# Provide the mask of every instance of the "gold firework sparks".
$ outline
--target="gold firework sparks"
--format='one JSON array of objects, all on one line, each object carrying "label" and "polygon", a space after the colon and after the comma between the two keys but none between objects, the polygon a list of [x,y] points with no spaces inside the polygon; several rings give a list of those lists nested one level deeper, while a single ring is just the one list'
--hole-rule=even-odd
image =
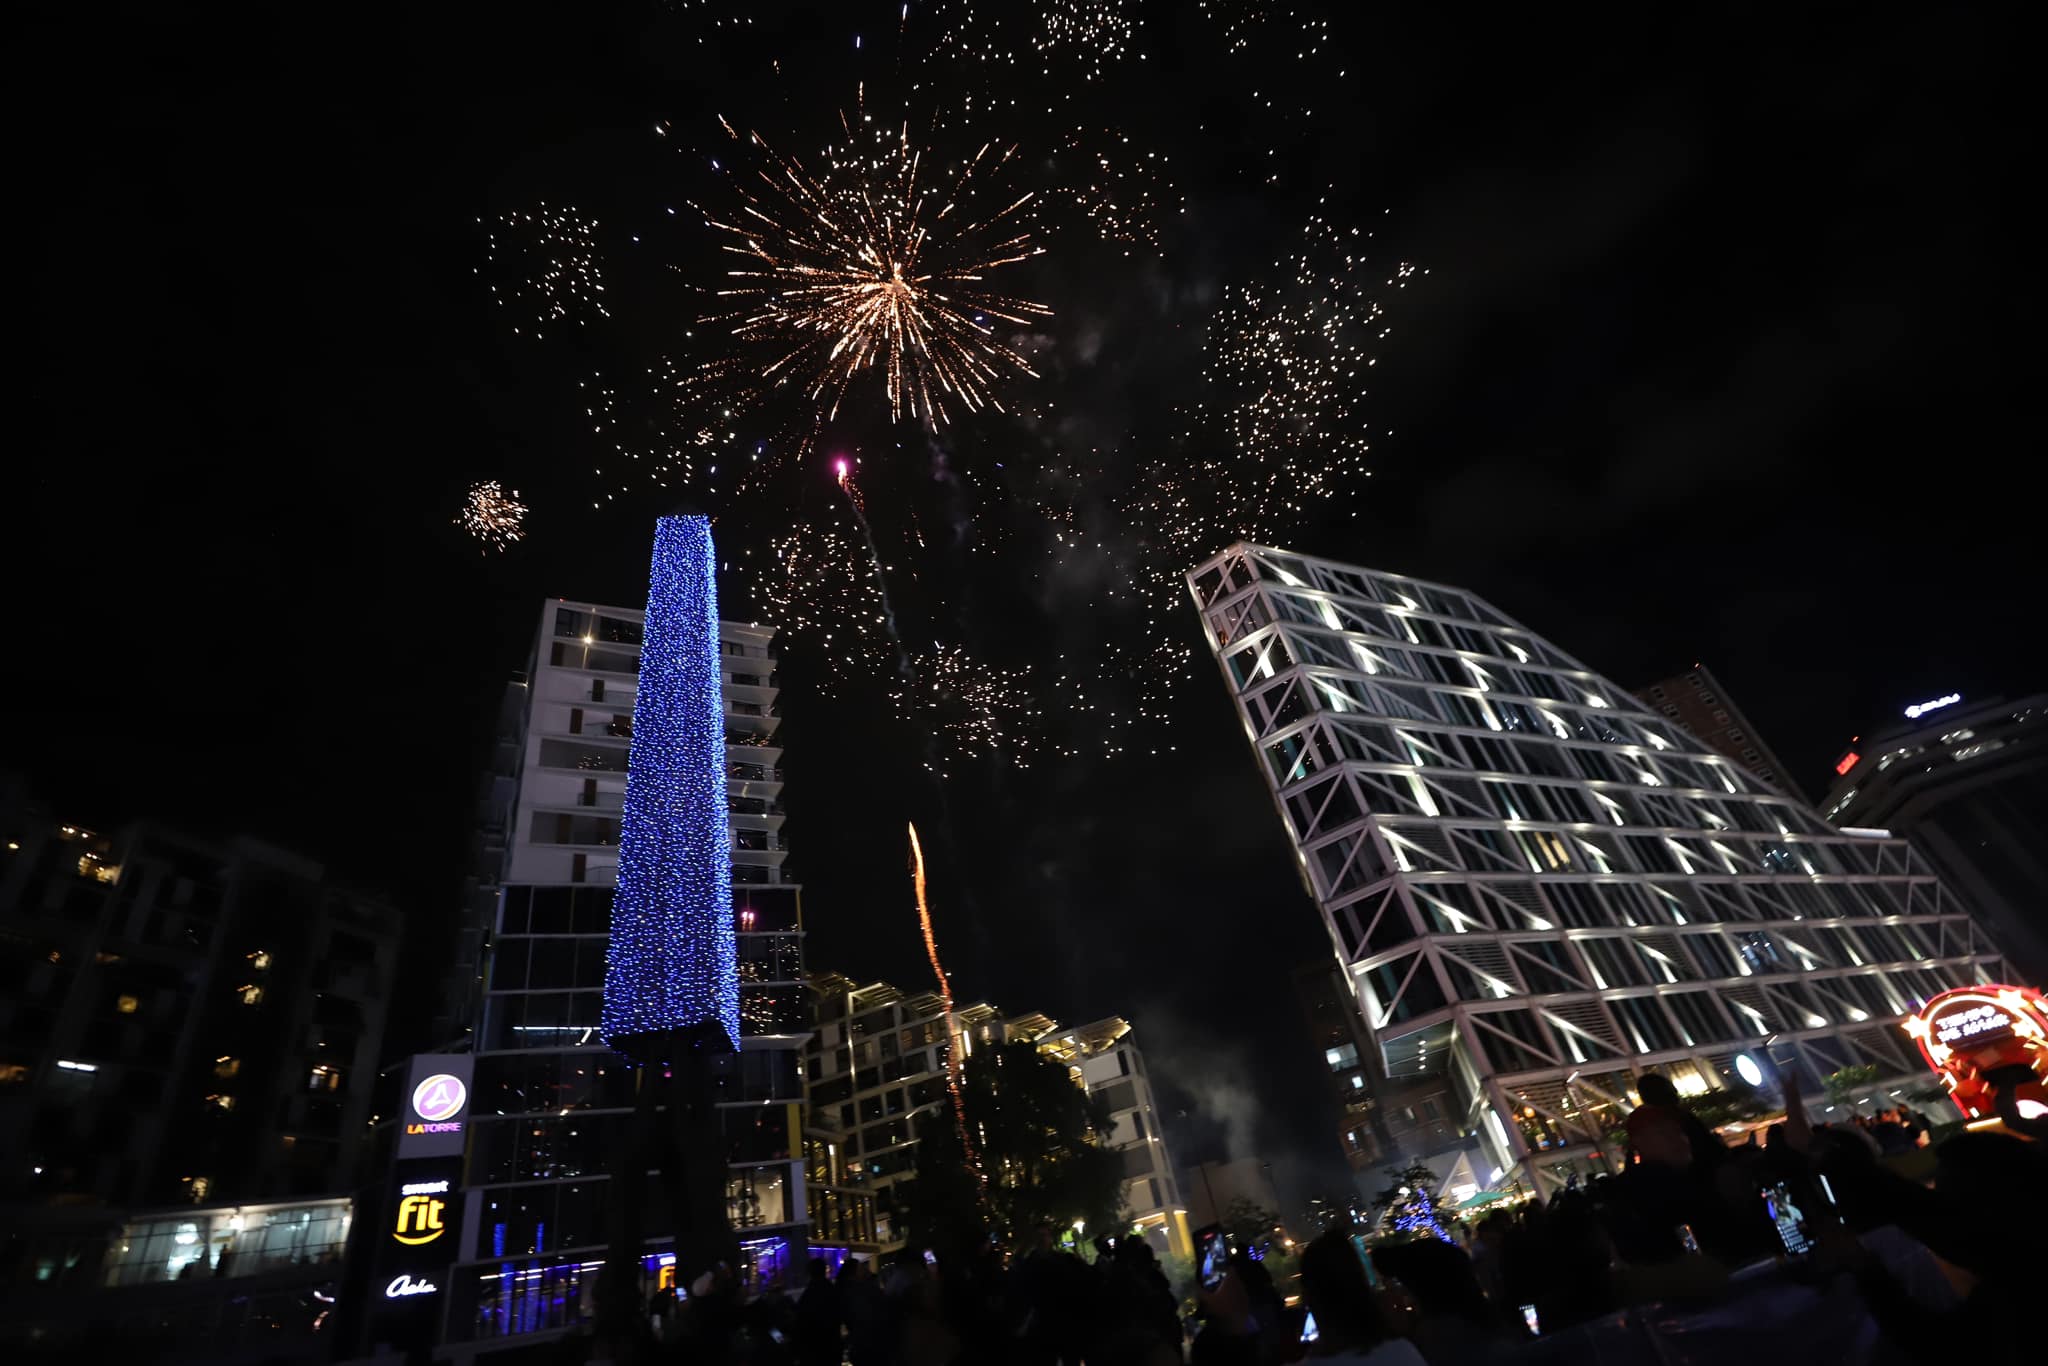
[{"label": "gold firework sparks", "polygon": [[937,646],[916,658],[913,679],[899,681],[891,692],[901,715],[924,726],[934,742],[925,766],[941,778],[950,777],[953,762],[971,762],[1000,755],[1011,767],[1026,768],[1040,744],[1043,720],[1029,671],[1004,669],[977,658],[958,646]]},{"label": "gold firework sparks", "polygon": [[486,229],[486,260],[492,278],[486,283],[493,301],[514,319],[513,332],[540,336],[554,325],[571,321],[583,327],[595,318],[609,318],[597,247],[598,221],[583,217],[575,208],[540,203],[533,211],[510,211],[493,220]]},{"label": "gold firework sparks", "polygon": [[926,893],[926,875],[920,840],[913,821],[909,829],[914,890],[923,940],[938,984],[948,1032],[947,1083],[963,1155],[982,1193],[986,1194],[986,1178],[968,1131],[962,1086],[963,1065],[961,1032],[958,1018],[954,1011],[950,980],[940,961]]},{"label": "gold firework sparks", "polygon": [[936,187],[925,170],[932,155],[912,144],[907,125],[877,134],[868,115],[842,116],[846,142],[825,150],[821,172],[779,154],[757,132],[746,139],[765,161],[750,183],[735,175],[738,212],[705,219],[746,264],[730,272],[729,311],[706,320],[726,324],[744,353],[710,363],[715,376],[758,393],[783,384],[799,385],[816,407],[818,422],[834,416],[854,379],[872,367],[884,377],[892,415],[947,422],[950,407],[1002,409],[994,389],[1012,374],[1037,375],[1023,355],[996,337],[996,324],[1027,325],[1052,313],[1045,305],[988,290],[986,275],[1041,253],[1019,215],[1032,197],[1026,193],[985,214],[974,207],[981,186],[997,180],[1016,150],[987,145]]},{"label": "gold firework sparks", "polygon": [[523,520],[528,508],[518,500],[517,489],[507,493],[496,480],[475,483],[469,491],[464,505],[454,522],[479,540],[484,548],[501,552],[510,544],[524,538]]}]

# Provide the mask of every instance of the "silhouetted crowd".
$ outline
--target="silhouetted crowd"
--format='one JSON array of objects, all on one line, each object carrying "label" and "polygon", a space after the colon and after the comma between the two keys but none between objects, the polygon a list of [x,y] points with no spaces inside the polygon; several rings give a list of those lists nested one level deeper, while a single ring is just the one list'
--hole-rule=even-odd
[{"label": "silhouetted crowd", "polygon": [[[1887,1163],[1925,1142],[1926,1120],[1904,1108],[1838,1125],[1808,1125],[1793,1089],[1788,1121],[1731,1148],[1686,1110],[1666,1079],[1646,1075],[1628,1125],[1626,1170],[1483,1219],[1460,1234],[1377,1242],[1364,1258],[1350,1228],[1329,1231],[1302,1250],[1298,1284],[1276,1285],[1265,1264],[1239,1251],[1210,1286],[1173,1287],[1144,1239],[1096,1240],[1093,1263],[1059,1247],[1049,1226],[1016,1258],[993,1246],[961,1261],[911,1251],[881,1265],[849,1259],[835,1277],[817,1260],[799,1294],[775,1288],[747,1305],[728,1281],[708,1278],[674,1308],[660,1345],[664,1359],[744,1366],[1062,1366],[1480,1366],[1509,1359],[1740,1362],[1833,1360],[1912,1363],[1946,1361],[1957,1345],[2039,1342],[2048,1247],[2048,1163],[2040,1144],[2002,1133],[1961,1133],[1934,1150],[1932,1181],[1908,1179]],[[1182,1317],[1182,1290],[1198,1303],[1191,1321]]]}]

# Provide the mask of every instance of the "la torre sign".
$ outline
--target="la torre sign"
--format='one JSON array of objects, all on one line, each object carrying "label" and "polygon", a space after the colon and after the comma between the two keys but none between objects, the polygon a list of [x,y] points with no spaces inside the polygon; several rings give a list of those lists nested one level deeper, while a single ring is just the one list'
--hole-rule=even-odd
[{"label": "la torre sign", "polygon": [[409,1274],[401,1274],[393,1279],[387,1286],[384,1292],[385,1299],[400,1299],[438,1293],[440,1286],[423,1277],[416,1279]]}]

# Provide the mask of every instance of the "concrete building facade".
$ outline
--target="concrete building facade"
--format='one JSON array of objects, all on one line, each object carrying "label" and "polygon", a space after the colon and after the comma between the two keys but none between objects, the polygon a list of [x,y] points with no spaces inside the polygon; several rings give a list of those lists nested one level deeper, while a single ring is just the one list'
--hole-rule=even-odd
[{"label": "concrete building facade", "polygon": [[840,1163],[847,1186],[874,1194],[878,1247],[885,1252],[905,1245],[905,1217],[914,1193],[918,1120],[947,1106],[947,1052],[953,1032],[961,1038],[963,1059],[982,1046],[1027,1040],[1068,1068],[1076,1085],[1106,1101],[1114,1124],[1107,1143],[1119,1153],[1127,1229],[1156,1240],[1159,1253],[1183,1255],[1189,1250],[1186,1215],[1145,1066],[1127,1022],[1115,1017],[1067,1029],[1043,1014],[1007,1018],[986,1001],[956,1006],[949,1026],[943,999],[935,992],[906,992],[886,982],[858,983],[839,975],[813,977],[819,1023],[807,1047],[813,1137]]},{"label": "concrete building facade", "polygon": [[[448,1351],[466,1358],[530,1344],[581,1324],[605,1246],[609,1161],[634,1108],[633,1070],[601,1040],[600,1017],[644,616],[642,609],[555,600],[544,603],[529,665],[508,690],[494,770],[485,782],[479,856],[456,978],[471,984],[471,1000],[450,1013],[475,1055],[460,1248],[451,1268],[442,1339]],[[773,627],[721,621],[721,674],[732,851],[732,900],[740,982],[741,1050],[719,1062],[718,1099],[729,1170],[727,1206],[752,1283],[784,1278],[803,1263],[808,1218],[801,1127],[803,1045],[811,1029],[797,880],[785,860]],[[674,1258],[664,1261],[665,1209],[650,1212],[647,1288],[660,1288]]]}]

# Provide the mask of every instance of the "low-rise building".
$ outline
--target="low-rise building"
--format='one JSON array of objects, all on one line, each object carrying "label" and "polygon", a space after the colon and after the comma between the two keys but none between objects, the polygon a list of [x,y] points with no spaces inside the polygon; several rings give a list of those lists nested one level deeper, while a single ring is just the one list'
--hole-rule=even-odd
[{"label": "low-rise building", "polygon": [[918,1120],[947,1103],[947,1041],[957,1030],[964,1058],[983,1045],[1027,1041],[1068,1066],[1076,1084],[1105,1101],[1114,1122],[1108,1142],[1121,1159],[1125,1208],[1132,1230],[1157,1239],[1160,1254],[1185,1255],[1189,1249],[1186,1216],[1145,1068],[1126,1021],[1114,1017],[1067,1029],[1043,1014],[1007,1017],[987,1001],[955,1006],[950,1026],[943,999],[934,991],[908,993],[887,982],[858,983],[835,973],[812,977],[818,1019],[806,1050],[810,1142],[823,1145],[847,1189],[873,1194],[876,1245],[883,1251],[902,1247],[906,1237],[904,1221],[914,1191]]}]

